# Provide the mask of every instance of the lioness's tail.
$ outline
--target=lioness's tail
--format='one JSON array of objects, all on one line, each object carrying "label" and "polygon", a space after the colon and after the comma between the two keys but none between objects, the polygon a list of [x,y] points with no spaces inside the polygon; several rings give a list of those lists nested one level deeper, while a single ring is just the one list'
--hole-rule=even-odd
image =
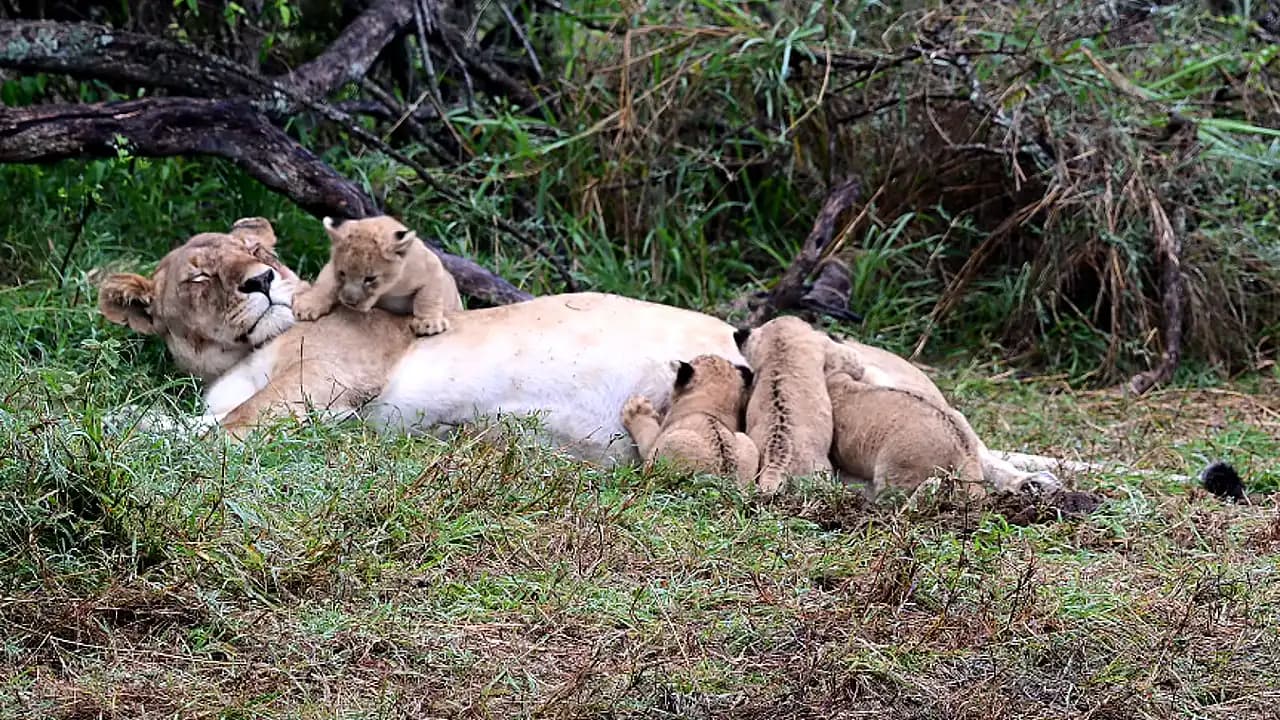
[{"label": "lioness's tail", "polygon": [[1242,501],[1246,499],[1244,484],[1242,478],[1233,466],[1223,461],[1213,461],[1200,473],[1200,482],[1207,491],[1221,498],[1229,498],[1236,501]]}]

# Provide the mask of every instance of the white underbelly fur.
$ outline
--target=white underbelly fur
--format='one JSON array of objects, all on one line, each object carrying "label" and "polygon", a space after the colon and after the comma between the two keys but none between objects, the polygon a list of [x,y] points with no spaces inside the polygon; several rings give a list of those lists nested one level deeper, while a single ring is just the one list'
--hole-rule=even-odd
[{"label": "white underbelly fur", "polygon": [[[536,415],[550,440],[583,457],[609,461],[635,460],[635,449],[620,421],[620,409],[631,394],[643,394],[660,407],[668,403],[674,376],[673,362],[710,352],[745,365],[732,337],[733,327],[713,317],[676,308],[607,295],[583,294],[540,298],[524,304],[519,318],[507,317],[500,325],[471,323],[467,312],[457,318],[453,327],[443,335],[419,339],[395,368],[383,393],[360,414],[368,421],[384,430],[418,432],[504,415]],[[567,314],[553,303],[575,309]]]}]

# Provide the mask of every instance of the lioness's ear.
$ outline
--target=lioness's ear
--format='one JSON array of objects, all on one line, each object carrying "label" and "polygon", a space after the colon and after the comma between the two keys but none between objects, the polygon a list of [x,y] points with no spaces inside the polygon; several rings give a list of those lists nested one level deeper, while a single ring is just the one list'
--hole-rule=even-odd
[{"label": "lioness's ear", "polygon": [[685,387],[692,379],[694,374],[694,367],[690,364],[686,362],[679,362],[675,382],[676,389]]},{"label": "lioness's ear", "polygon": [[749,387],[751,386],[754,380],[754,373],[749,367],[741,365],[735,366],[743,378],[744,386]]},{"label": "lioness's ear", "polygon": [[734,333],[734,339],[737,346],[741,351],[743,346],[752,332],[751,328],[739,328]]},{"label": "lioness's ear", "polygon": [[419,241],[414,231],[405,229],[394,232],[394,240],[391,246],[392,251],[400,256],[404,256],[411,247],[413,243]]},{"label": "lioness's ear", "polygon": [[140,333],[151,334],[159,332],[159,328],[151,314],[151,306],[154,299],[155,285],[152,279],[135,274],[124,273],[107,276],[99,288],[98,297],[100,312],[111,322],[127,326]]},{"label": "lioness's ear", "polygon": [[272,224],[264,217],[249,217],[236,220],[232,225],[230,234],[234,237],[241,240],[246,246],[251,248],[258,246],[274,250],[277,240]]}]

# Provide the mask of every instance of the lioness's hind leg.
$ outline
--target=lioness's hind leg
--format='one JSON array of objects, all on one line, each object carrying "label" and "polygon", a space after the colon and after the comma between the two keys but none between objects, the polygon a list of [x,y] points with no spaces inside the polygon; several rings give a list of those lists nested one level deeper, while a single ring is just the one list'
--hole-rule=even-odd
[{"label": "lioness's hind leg", "polygon": [[648,460],[653,449],[660,431],[659,416],[650,401],[642,395],[633,395],[625,403],[621,413],[621,421],[637,446],[638,453],[643,460]]}]

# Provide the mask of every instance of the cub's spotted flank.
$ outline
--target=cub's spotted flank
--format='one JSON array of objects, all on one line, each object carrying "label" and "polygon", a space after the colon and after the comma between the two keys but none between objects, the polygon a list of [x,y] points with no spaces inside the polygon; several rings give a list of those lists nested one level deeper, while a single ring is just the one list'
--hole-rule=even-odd
[{"label": "cub's spotted flank", "polygon": [[[846,355],[846,350],[796,317],[779,317],[754,330],[738,330],[735,339],[756,376],[746,413],[746,431],[761,452],[758,488],[763,494],[771,495],[781,490],[789,477],[831,471],[828,455],[832,437],[832,412],[825,380],[825,370],[834,354]],[[848,362],[856,364],[853,353],[848,352]]]},{"label": "cub's spotted flank", "polygon": [[832,459],[841,472],[869,484],[876,495],[891,486],[909,493],[931,476],[950,474],[969,495],[983,496],[983,470],[979,452],[981,443],[964,418],[954,410],[912,390],[873,386],[855,379],[847,369],[837,367],[826,377],[833,415]]}]

